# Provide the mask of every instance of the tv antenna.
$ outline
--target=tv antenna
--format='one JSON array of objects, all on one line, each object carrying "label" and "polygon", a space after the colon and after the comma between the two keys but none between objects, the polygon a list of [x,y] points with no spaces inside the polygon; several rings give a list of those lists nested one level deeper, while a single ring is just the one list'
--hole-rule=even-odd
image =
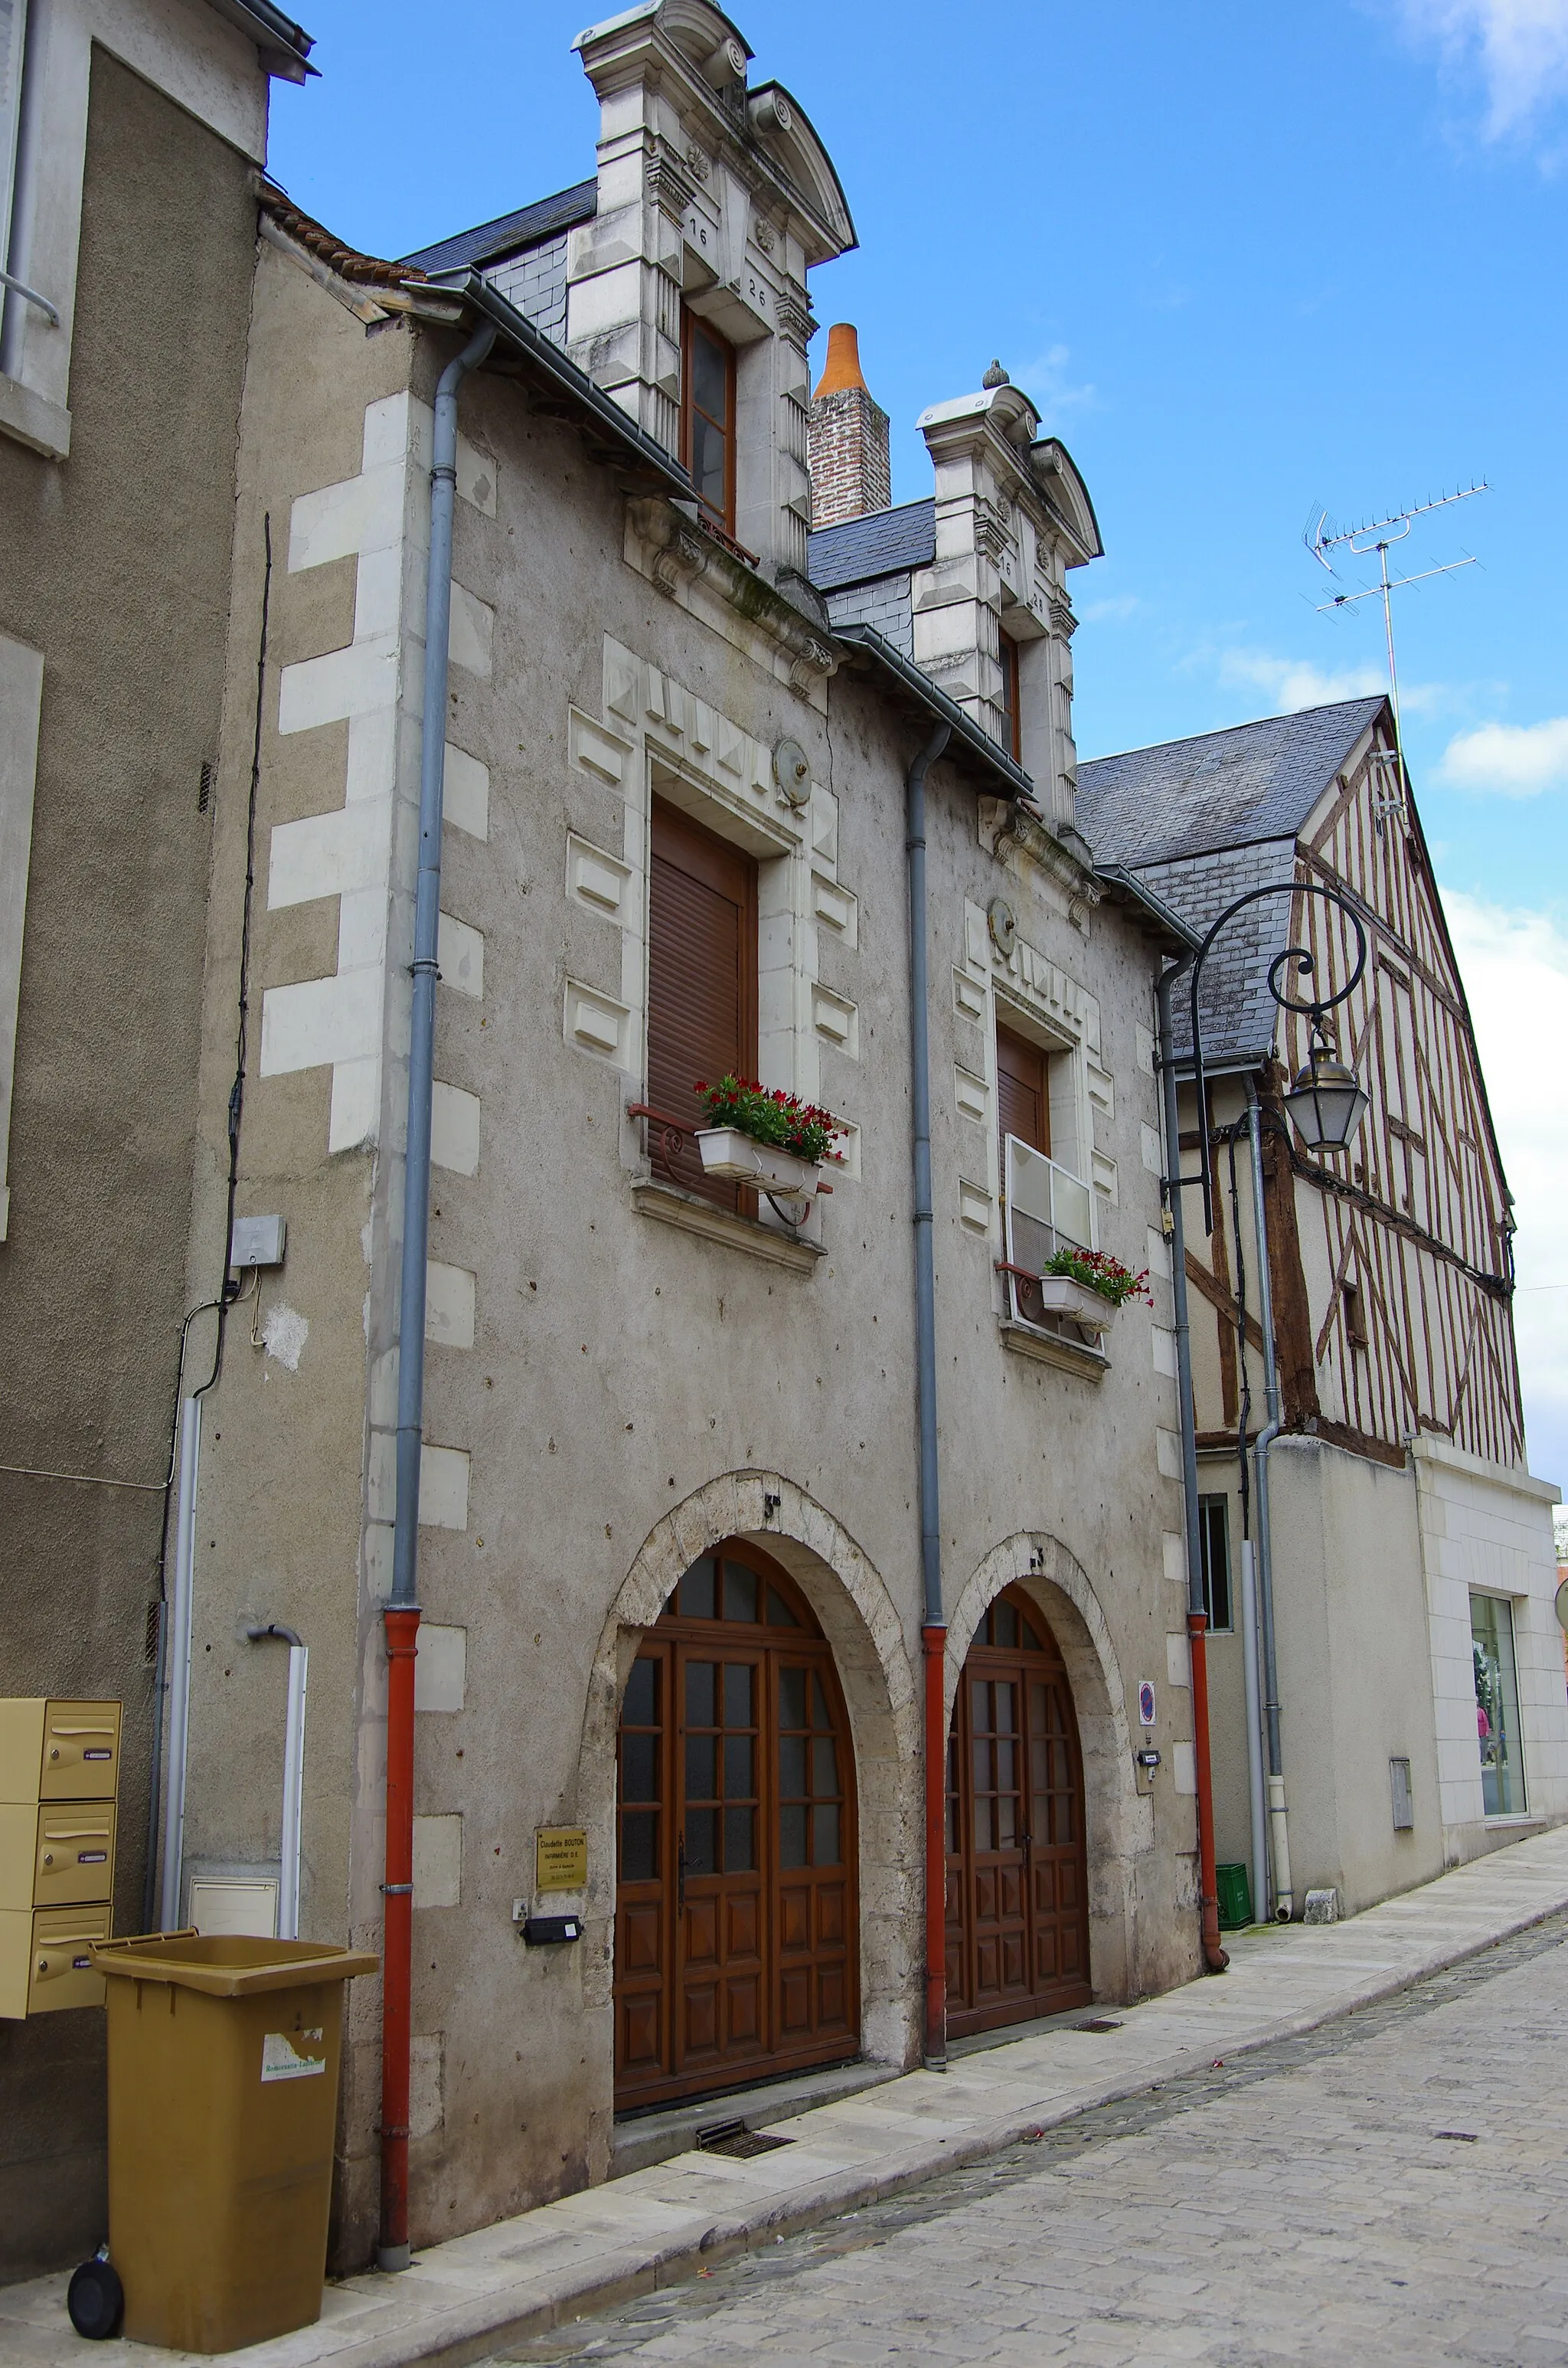
[{"label": "tv antenna", "polygon": [[1340,531],[1331,531],[1327,510],[1321,512],[1314,526],[1310,520],[1302,538],[1307,549],[1331,576],[1338,573],[1329,553],[1338,552],[1356,558],[1379,555],[1381,581],[1360,590],[1337,593],[1329,602],[1318,604],[1318,613],[1346,609],[1369,598],[1381,598],[1383,609],[1395,744],[1390,774],[1392,787],[1376,802],[1376,826],[1381,836],[1389,812],[1405,813],[1405,776],[1391,597],[1392,590],[1478,564],[1472,554],[1424,571],[1390,577],[1389,550],[1409,535],[1416,518],[1490,490],[1487,481],[1478,482],[1390,516]]}]

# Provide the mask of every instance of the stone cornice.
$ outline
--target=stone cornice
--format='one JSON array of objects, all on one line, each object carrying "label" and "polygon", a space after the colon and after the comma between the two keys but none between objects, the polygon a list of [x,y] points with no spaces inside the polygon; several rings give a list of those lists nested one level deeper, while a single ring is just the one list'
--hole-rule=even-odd
[{"label": "stone cornice", "polygon": [[1095,876],[1092,853],[1074,829],[1056,830],[1030,814],[1022,803],[982,797],[979,807],[979,827],[982,843],[1000,860],[1017,860],[1033,864],[1066,894],[1070,917],[1081,928],[1086,927],[1089,912],[1102,901],[1103,890]]},{"label": "stone cornice", "polygon": [[630,563],[670,598],[704,620],[805,696],[819,703],[825,696],[825,681],[836,670],[838,656],[832,634],[767,582],[752,564],[734,555],[674,503],[655,497],[632,496],[628,499],[626,555]]}]

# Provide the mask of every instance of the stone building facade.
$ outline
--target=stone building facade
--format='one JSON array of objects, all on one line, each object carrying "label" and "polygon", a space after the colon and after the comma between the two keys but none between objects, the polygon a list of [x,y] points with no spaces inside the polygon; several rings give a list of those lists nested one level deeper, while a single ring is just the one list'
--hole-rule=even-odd
[{"label": "stone building facade", "polygon": [[[386,1678],[415,825],[434,381],[479,324],[496,343],[461,393],[450,640],[419,1576],[414,1902],[413,2237],[426,2243],[613,2172],[619,2143],[786,2067],[915,2061],[926,1954],[905,777],[940,725],[926,817],[945,1718],[956,1722],[948,1865],[949,2020],[969,2026],[1164,1988],[1197,1967],[1193,1734],[1152,993],[1173,939],[1153,901],[1100,882],[1074,825],[1068,575],[1099,550],[1082,481],[1020,390],[996,383],[926,415],[935,500],[809,537],[809,277],[854,241],[838,178],[791,95],[751,81],[745,44],[705,0],[651,0],[578,42],[602,110],[596,177],[397,265],[354,256],[274,195],[264,203],[241,422],[233,604],[210,881],[189,1290],[224,1264],[227,1099],[241,981],[260,1028],[240,1148],[238,1213],[287,1219],[284,1259],[248,1274],[200,1433],[183,1896],[277,1880],[284,1671],[245,1630],[286,1622],[311,1651],[301,1875],[302,1932],[378,1945],[384,1875]],[[841,1135],[830,1191],[798,1201],[707,1177],[694,1150],[696,1043],[833,1112]],[[1049,1311],[1009,1268],[1008,1157],[1071,1235],[1153,1275],[1102,1334]],[[362,2263],[376,2234],[381,1995],[368,1980],[352,1992],[335,2257]],[[871,583],[908,634],[849,613]],[[525,1925],[564,1915],[581,1939],[530,1946]],[[248,859],[258,882],[248,951],[241,933]]]}]

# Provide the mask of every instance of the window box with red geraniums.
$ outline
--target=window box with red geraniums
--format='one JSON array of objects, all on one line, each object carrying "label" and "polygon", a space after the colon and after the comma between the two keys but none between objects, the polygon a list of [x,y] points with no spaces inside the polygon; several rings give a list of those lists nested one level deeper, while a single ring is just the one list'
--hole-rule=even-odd
[{"label": "window box with red geraniums", "polygon": [[1108,1330],[1116,1312],[1130,1300],[1142,1299],[1153,1304],[1146,1270],[1135,1273],[1112,1256],[1065,1243],[1044,1263],[1040,1287],[1045,1312],[1061,1315],[1098,1334]]},{"label": "window box with red geraniums", "polygon": [[817,1169],[830,1155],[837,1133],[831,1113],[783,1091],[727,1075],[714,1087],[699,1080],[695,1089],[705,1104],[710,1124],[697,1131],[696,1139],[706,1173],[766,1190],[809,1195],[815,1192]]}]

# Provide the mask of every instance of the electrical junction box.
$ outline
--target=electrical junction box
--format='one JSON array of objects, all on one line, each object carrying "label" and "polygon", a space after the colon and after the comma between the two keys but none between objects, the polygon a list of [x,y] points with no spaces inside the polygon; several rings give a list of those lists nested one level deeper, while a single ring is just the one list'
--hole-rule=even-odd
[{"label": "electrical junction box", "polygon": [[282,1215],[236,1217],[233,1222],[230,1253],[230,1271],[242,1271],[256,1268],[274,1268],[283,1264],[288,1226]]},{"label": "electrical junction box", "polygon": [[104,2003],[105,1979],[93,1969],[92,1944],[111,1937],[121,1709],[118,1702],[0,1699],[0,2018],[19,2019],[35,2013]]}]

